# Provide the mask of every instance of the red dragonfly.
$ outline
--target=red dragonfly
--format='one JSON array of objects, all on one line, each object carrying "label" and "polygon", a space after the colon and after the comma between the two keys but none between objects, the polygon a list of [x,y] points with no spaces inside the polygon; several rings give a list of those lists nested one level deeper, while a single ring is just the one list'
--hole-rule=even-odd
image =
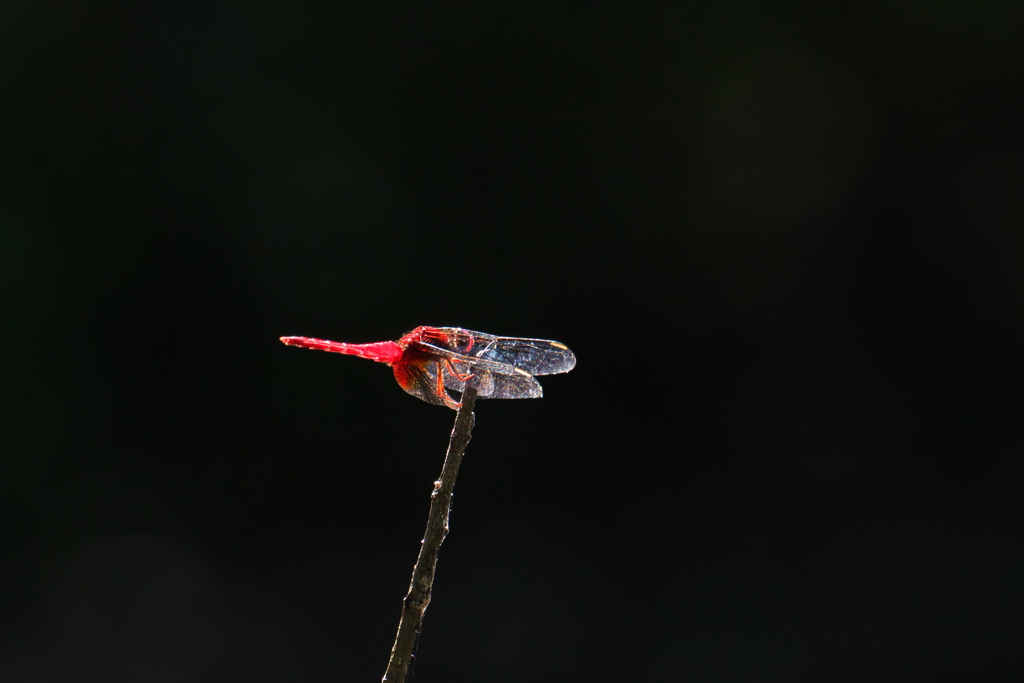
[{"label": "red dragonfly", "polygon": [[288,345],[358,356],[391,365],[398,384],[407,392],[429,403],[446,406],[457,410],[462,405],[450,395],[449,391],[463,392],[467,382],[473,378],[480,398],[535,398],[543,396],[542,386],[533,376],[568,372],[575,367],[576,358],[566,345],[555,341],[525,338],[503,337],[458,328],[420,326],[395,341],[360,344],[351,344],[298,336],[280,337],[281,342]]}]

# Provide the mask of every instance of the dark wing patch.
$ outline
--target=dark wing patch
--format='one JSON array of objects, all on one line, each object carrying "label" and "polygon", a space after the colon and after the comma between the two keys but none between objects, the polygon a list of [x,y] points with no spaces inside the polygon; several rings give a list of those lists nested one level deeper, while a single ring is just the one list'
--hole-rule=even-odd
[{"label": "dark wing patch", "polygon": [[439,395],[437,389],[437,373],[438,363],[433,361],[422,364],[395,364],[393,369],[396,380],[404,391],[428,403],[444,406],[457,410],[460,406],[446,391]]}]

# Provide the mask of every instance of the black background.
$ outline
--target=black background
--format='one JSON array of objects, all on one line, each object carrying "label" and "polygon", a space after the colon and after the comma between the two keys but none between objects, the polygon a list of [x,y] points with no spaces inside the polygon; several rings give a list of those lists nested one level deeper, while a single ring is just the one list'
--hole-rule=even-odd
[{"label": "black background", "polygon": [[1014,1],[545,3],[151,3],[22,1],[0,4],[0,267],[4,349],[0,462],[0,681],[368,681],[381,677],[454,413],[405,396],[382,365],[281,346],[283,333],[357,342],[392,340],[421,323],[564,341],[580,358],[572,374],[545,378],[543,401],[481,401],[419,650],[415,681],[901,681],[1018,680],[1024,675],[1021,540],[1021,383],[1024,378],[1024,72],[1024,8]]}]

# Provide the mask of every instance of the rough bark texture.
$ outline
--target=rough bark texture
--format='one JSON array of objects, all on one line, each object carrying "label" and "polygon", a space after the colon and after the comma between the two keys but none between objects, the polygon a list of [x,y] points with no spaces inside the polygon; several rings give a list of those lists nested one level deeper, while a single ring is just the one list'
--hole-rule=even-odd
[{"label": "rough bark texture", "polygon": [[461,398],[462,405],[457,414],[441,476],[435,483],[431,499],[426,530],[413,572],[408,594],[404,600],[396,638],[386,672],[382,683],[405,683],[416,639],[421,630],[424,613],[429,604],[439,550],[447,534],[451,496],[462,458],[470,440],[474,421],[473,410],[476,398],[476,388],[468,385]]}]

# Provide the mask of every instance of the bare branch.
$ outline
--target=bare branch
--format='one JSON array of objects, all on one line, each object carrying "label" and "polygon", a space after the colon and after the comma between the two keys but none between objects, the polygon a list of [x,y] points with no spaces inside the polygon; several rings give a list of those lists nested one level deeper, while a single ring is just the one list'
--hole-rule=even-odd
[{"label": "bare branch", "polygon": [[461,407],[457,414],[445,460],[440,477],[435,483],[431,499],[426,530],[413,572],[408,594],[404,600],[396,638],[382,683],[405,683],[416,639],[422,628],[423,617],[430,600],[439,548],[447,535],[452,492],[463,456],[470,440],[474,422],[473,410],[477,392],[475,387],[468,383],[461,397]]}]

